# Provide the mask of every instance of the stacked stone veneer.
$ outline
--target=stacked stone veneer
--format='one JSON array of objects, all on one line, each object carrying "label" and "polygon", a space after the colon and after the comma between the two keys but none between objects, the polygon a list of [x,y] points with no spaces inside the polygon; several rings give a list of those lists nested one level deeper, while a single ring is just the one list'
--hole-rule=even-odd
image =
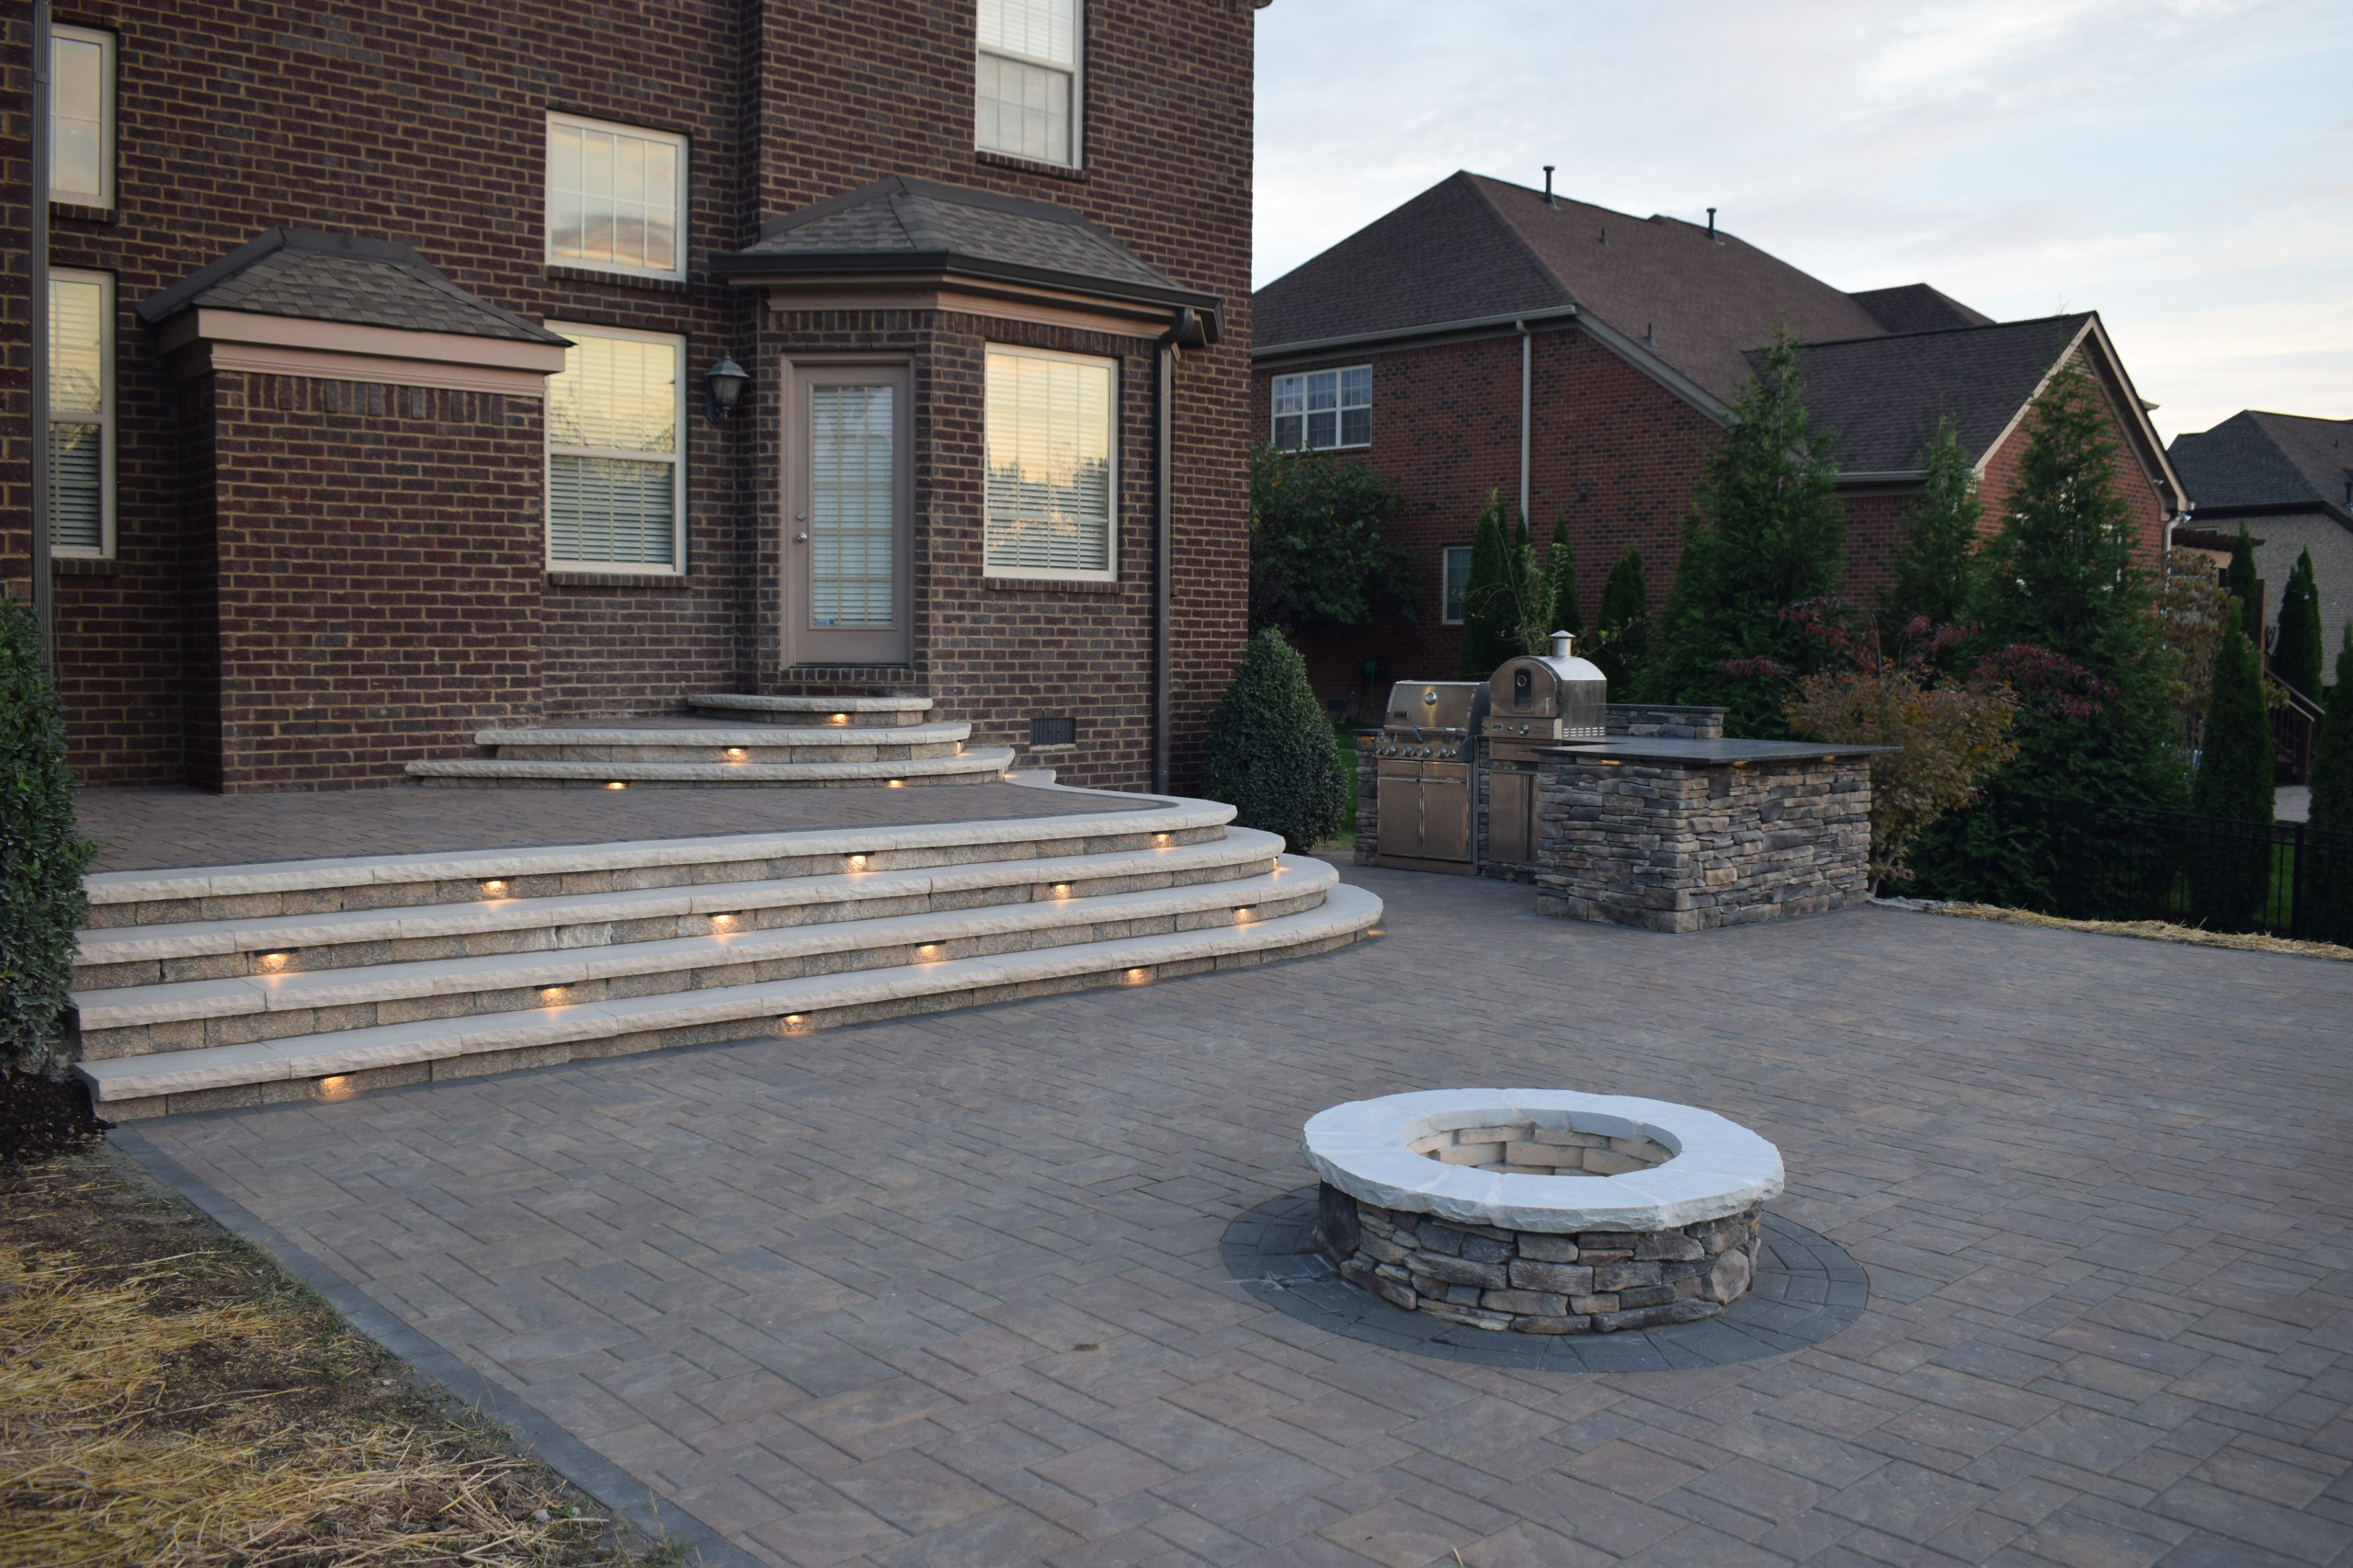
[{"label": "stacked stone veneer", "polygon": [[1869,757],[1779,759],[1746,763],[1565,757],[1545,757],[1538,766],[1539,913],[1680,933],[1839,909],[1869,896]]},{"label": "stacked stone veneer", "polygon": [[1346,1279],[1405,1310],[1485,1330],[1555,1335],[1611,1332],[1696,1321],[1714,1315],[1749,1289],[1759,1243],[1761,1204],[1720,1219],[1660,1232],[1536,1233],[1451,1221],[1376,1207],[1325,1185],[1322,1189],[1317,1245]]}]

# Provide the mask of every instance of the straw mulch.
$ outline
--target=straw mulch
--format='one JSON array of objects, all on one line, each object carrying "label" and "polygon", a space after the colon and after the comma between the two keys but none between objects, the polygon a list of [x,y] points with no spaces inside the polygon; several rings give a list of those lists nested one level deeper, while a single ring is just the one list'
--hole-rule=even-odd
[{"label": "straw mulch", "polygon": [[2200,946],[2283,954],[2353,962],[2353,948],[2253,934],[2219,932],[2155,921],[2121,922],[2066,919],[2013,908],[1962,903],[1914,904],[1933,913],[1982,921],[2062,929]]},{"label": "straw mulch", "polygon": [[398,1367],[266,1260],[157,1194],[123,1164],[103,1154],[0,1170],[0,1563],[11,1568],[353,1568],[429,1563],[585,1565],[629,1561],[604,1526],[551,1472],[511,1451],[494,1431],[452,1421],[405,1382]]}]

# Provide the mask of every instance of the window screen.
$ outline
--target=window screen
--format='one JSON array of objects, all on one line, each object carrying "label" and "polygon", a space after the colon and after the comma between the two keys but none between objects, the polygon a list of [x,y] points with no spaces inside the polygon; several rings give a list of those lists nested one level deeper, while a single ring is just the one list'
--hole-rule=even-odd
[{"label": "window screen", "polygon": [[1273,443],[1279,450],[1320,449],[1367,445],[1370,442],[1371,416],[1370,367],[1364,366],[1279,376],[1272,381]]},{"label": "window screen", "polygon": [[680,203],[686,148],[685,139],[662,133],[552,116],[548,122],[547,186],[547,244],[549,260],[602,269],[675,276],[683,274]]},{"label": "window screen", "polygon": [[995,575],[1111,575],[1111,421],[1114,362],[993,349],[986,358],[986,571]]},{"label": "window screen", "polygon": [[648,335],[609,335],[596,329],[551,324],[551,329],[574,340],[562,372],[548,379],[549,557],[558,563],[677,567],[683,485],[680,454],[683,339]]},{"label": "window screen", "polygon": [[52,549],[70,554],[94,556],[105,554],[109,545],[108,514],[111,493],[112,376],[110,360],[112,280],[110,275],[57,271],[51,274],[49,337],[51,356],[49,496]]},{"label": "window screen", "polygon": [[983,149],[1047,163],[1074,165],[1079,32],[1078,0],[980,0],[978,10],[976,75],[976,144]]}]

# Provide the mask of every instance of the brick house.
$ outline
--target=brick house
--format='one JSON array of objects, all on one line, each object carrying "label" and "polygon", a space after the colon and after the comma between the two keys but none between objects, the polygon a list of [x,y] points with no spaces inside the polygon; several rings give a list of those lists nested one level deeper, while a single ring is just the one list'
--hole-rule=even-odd
[{"label": "brick house", "polygon": [[2335,680],[2335,663],[2347,620],[2353,619],[2353,420],[2333,420],[2246,410],[2205,431],[2177,436],[2169,454],[2197,499],[2197,523],[2224,551],[2244,523],[2254,532],[2256,559],[2268,614],[2275,610],[2299,555],[2309,549],[2320,597],[2326,679]]},{"label": "brick house", "polygon": [[2108,392],[2126,496],[2153,554],[2188,504],[2140,399],[2095,312],[1997,324],[1924,284],[1847,294],[1713,226],[1629,215],[1468,173],[1458,173],[1256,293],[1252,440],[1341,451],[1389,477],[1402,496],[1397,530],[1419,566],[1417,616],[1314,637],[1308,653],[1320,694],[1364,710],[1366,660],[1385,659],[1392,676],[1451,676],[1459,647],[1460,597],[1477,512],[1489,490],[1523,507],[1541,546],[1564,516],[1577,553],[1584,615],[1593,620],[1608,569],[1630,544],[1641,549],[1654,605],[1667,591],[1696,479],[1756,350],[1785,323],[1802,340],[1810,410],[1836,432],[1849,529],[1847,593],[1866,597],[1888,580],[1905,500],[1918,487],[1920,449],[1941,416],[1951,416],[1981,477],[1990,518],[1997,516],[2016,472],[2027,404],[2055,369],[2079,357]]},{"label": "brick house", "polygon": [[[1253,6],[1239,0],[897,0],[850,9],[693,0],[576,8],[534,1],[293,11],[152,0],[59,0],[51,54],[48,577],[74,767],[88,785],[190,782],[227,791],[384,785],[410,763],[470,755],[482,727],[676,711],[689,692],[923,696],[989,746],[1045,747],[1066,781],[1128,788],[1187,781],[1243,636]],[[32,589],[28,312],[21,266],[9,268],[0,588]],[[0,237],[21,261],[31,243],[30,28],[21,7],[9,21]]]}]

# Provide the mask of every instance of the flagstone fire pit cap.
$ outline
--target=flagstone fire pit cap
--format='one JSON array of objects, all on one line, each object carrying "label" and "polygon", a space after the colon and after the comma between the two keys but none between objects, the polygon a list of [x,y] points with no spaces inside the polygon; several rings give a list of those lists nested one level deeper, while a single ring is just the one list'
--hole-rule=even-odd
[{"label": "flagstone fire pit cap", "polygon": [[[1302,1148],[1325,1183],[1369,1205],[1526,1233],[1652,1232],[1676,1229],[1745,1211],[1783,1190],[1785,1171],[1777,1146],[1733,1121],[1704,1108],[1652,1099],[1559,1090],[1470,1088],[1425,1091],[1345,1103],[1321,1111],[1304,1125]],[[1670,1155],[1656,1165],[1618,1175],[1522,1175],[1440,1163],[1413,1150],[1415,1142],[1464,1128],[1524,1124],[1540,1130],[1654,1142]]]}]

